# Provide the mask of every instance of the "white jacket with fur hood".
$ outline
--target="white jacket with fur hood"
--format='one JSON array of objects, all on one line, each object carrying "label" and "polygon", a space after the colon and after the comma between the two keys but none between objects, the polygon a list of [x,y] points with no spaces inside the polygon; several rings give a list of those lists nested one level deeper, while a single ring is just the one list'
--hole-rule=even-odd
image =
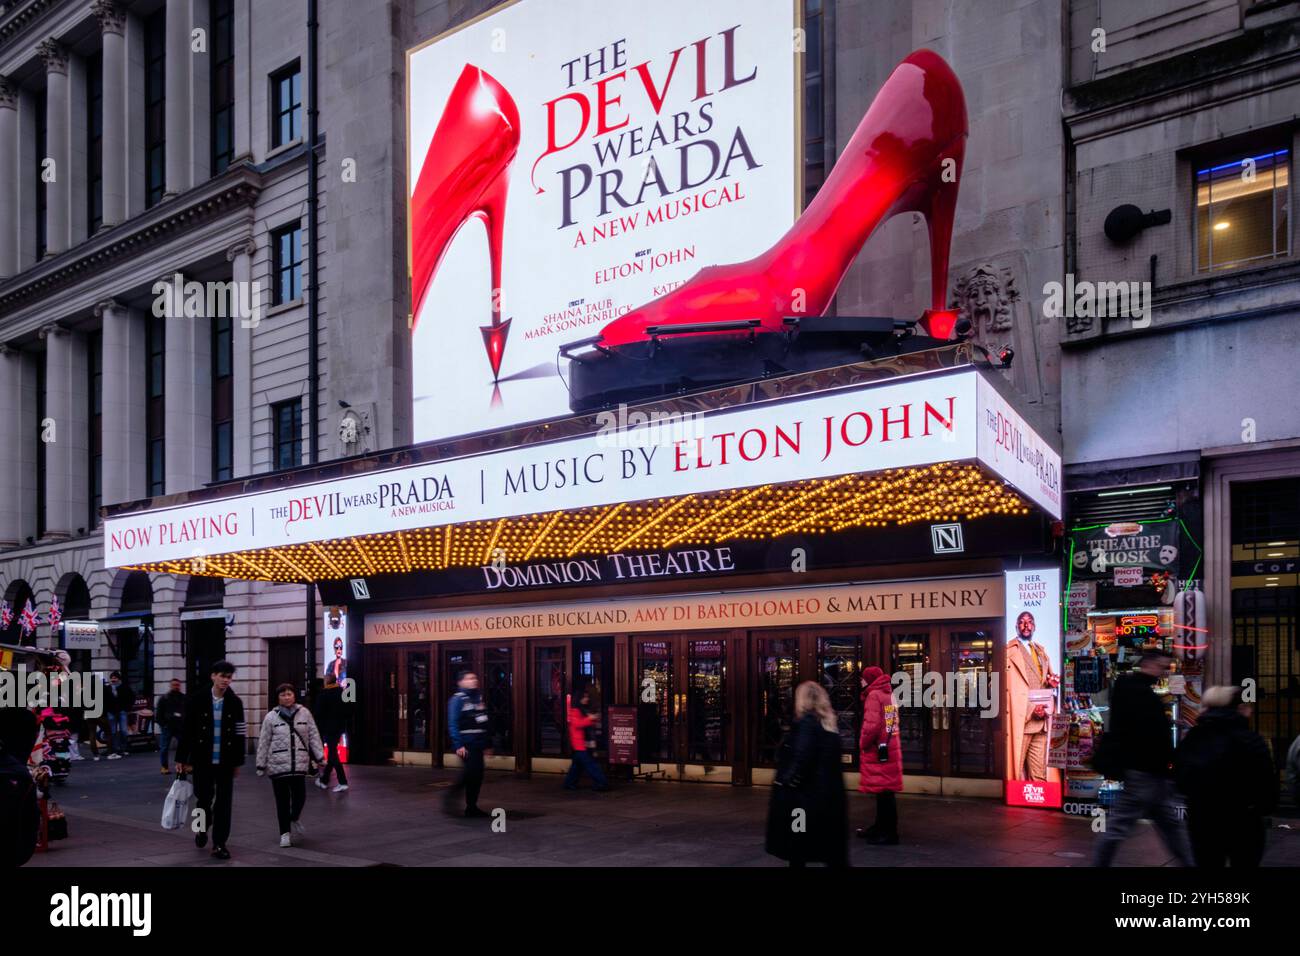
[{"label": "white jacket with fur hood", "polygon": [[321,739],[314,719],[307,707],[295,704],[291,723],[283,716],[279,707],[272,709],[263,720],[257,746],[256,761],[257,772],[273,777],[292,775],[306,775],[314,772],[313,761],[317,764],[323,763],[325,758]]}]

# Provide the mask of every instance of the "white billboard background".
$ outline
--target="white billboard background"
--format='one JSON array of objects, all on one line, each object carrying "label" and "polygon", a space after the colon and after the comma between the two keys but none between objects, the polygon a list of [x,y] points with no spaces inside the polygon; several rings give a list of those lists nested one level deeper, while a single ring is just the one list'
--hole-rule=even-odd
[{"label": "white billboard background", "polygon": [[[649,9],[637,0],[523,0],[409,54],[409,198],[448,96],[467,63],[488,72],[509,91],[520,112],[521,145],[511,168],[503,240],[502,317],[512,319],[496,390],[480,329],[491,324],[491,284],[486,231],[473,219],[452,241],[430,287],[412,334],[414,439],[419,442],[569,414],[567,390],[556,368],[558,346],[597,334],[606,323],[681,284],[704,266],[748,259],[769,248],[797,216],[795,0],[660,0]],[[662,198],[652,183],[642,203],[626,210],[612,200],[609,216],[599,217],[600,172],[621,169],[624,197],[634,201],[653,157],[670,191],[679,187],[679,146],[705,138],[715,141],[725,161],[739,128],[757,168],[738,157],[730,164],[729,175]],[[588,132],[575,146],[542,159],[533,178],[532,166],[548,147],[547,103],[571,92],[584,92],[593,106]],[[572,88],[566,63],[603,51],[608,73],[627,72],[607,85],[610,125],[628,120],[627,126],[599,137],[589,135],[596,129],[596,74],[587,83],[583,63],[575,64]],[[725,187],[738,189],[744,198],[647,227],[646,213],[669,202]],[[582,162],[592,168],[593,184],[573,201],[573,225],[563,229],[561,170]],[[599,161],[596,149],[638,130],[645,145],[658,120],[668,141],[629,157],[625,138],[617,160]],[[577,106],[567,101],[556,107],[558,143],[566,143],[577,129]],[[725,32],[734,29],[734,77],[755,79],[724,90]],[[633,228],[620,235],[595,240],[592,227],[637,216]],[[701,180],[711,165],[702,147],[689,152],[691,182]],[[697,98],[697,42],[703,39],[709,96]],[[636,66],[649,61],[648,76],[664,99],[657,114]],[[598,274],[640,262],[645,272],[598,282]],[[646,261],[690,249],[694,258],[652,269]],[[676,113],[688,113],[687,133],[674,142]],[[712,127],[705,132],[701,108],[707,103]],[[618,41],[625,63],[612,69]],[[683,49],[673,67],[673,50]]]}]

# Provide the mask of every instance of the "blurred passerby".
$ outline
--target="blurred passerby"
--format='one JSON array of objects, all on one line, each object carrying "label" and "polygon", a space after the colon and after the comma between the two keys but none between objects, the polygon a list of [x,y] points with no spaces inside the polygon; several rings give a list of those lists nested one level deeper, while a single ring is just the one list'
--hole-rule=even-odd
[{"label": "blurred passerby", "polygon": [[876,809],[875,822],[869,827],[859,828],[856,834],[874,845],[895,845],[899,842],[896,794],[903,789],[903,775],[901,745],[898,732],[897,708],[893,700],[890,680],[880,667],[871,666],[864,669],[862,676],[863,719],[860,737],[860,792],[875,794]]},{"label": "blurred passerby", "polygon": [[204,814],[201,827],[195,838],[196,847],[207,846],[210,829],[213,845],[212,855],[219,859],[231,859],[226,843],[230,833],[232,820],[233,782],[245,760],[247,730],[243,702],[230,687],[235,667],[228,661],[222,660],[211,665],[211,691],[192,694],[187,701],[184,724],[176,755],[178,770],[191,773],[197,806]]},{"label": "blurred passerby", "polygon": [[568,724],[572,754],[572,762],[562,784],[565,790],[578,790],[577,783],[584,769],[591,777],[596,791],[608,791],[608,783],[594,755],[596,744],[595,735],[597,720],[591,713],[591,700],[589,688],[583,688],[576,703],[571,700],[568,708]]},{"label": "blurred passerby", "polygon": [[1120,774],[1123,786],[1114,805],[1104,818],[1105,827],[1097,845],[1094,866],[1110,866],[1121,842],[1129,836],[1140,819],[1152,819],[1168,850],[1185,866],[1193,865],[1185,824],[1178,818],[1171,770],[1174,754],[1172,724],[1154,687],[1168,670],[1171,658],[1162,652],[1146,652],[1140,660],[1138,669],[1117,679],[1110,693],[1109,723],[1105,737],[1106,745],[1113,748],[1107,759]]},{"label": "blurred passerby", "polygon": [[322,789],[328,788],[332,771],[337,775],[337,784],[333,789],[334,793],[346,792],[349,788],[347,776],[337,748],[348,729],[351,703],[344,698],[344,690],[333,673],[328,673],[325,678],[325,687],[316,699],[316,718],[323,744],[327,749],[327,762],[315,784]]},{"label": "blurred passerby", "polygon": [[462,814],[466,817],[486,817],[490,815],[478,807],[477,802],[484,776],[484,758],[488,743],[489,716],[481,694],[477,675],[471,671],[464,671],[458,679],[458,690],[449,698],[447,714],[448,727],[455,753],[463,762],[462,769],[456,781],[447,792],[444,806],[448,813],[459,813],[457,799],[464,792],[465,806]]},{"label": "blurred passerby", "polygon": [[1234,867],[1257,867],[1264,853],[1266,828],[1264,817],[1275,807],[1277,799],[1277,775],[1265,740],[1249,727],[1252,705],[1243,701],[1240,687],[1225,686],[1209,688],[1202,696],[1204,711],[1175,752],[1175,770],[1178,789],[1188,798],[1188,828],[1194,860],[1199,867],[1222,868],[1227,860]]},{"label": "blurred passerby", "polygon": [[32,857],[39,838],[40,816],[36,785],[27,763],[38,733],[38,722],[29,709],[17,707],[2,707],[0,711],[0,868],[23,865]]},{"label": "blurred passerby", "polygon": [[181,689],[181,682],[177,677],[170,680],[168,692],[159,697],[155,709],[155,723],[158,729],[160,741],[159,747],[162,773],[169,774],[169,756],[172,742],[179,744],[180,735],[183,728],[186,702],[186,696]]},{"label": "blurred passerby", "polygon": [[104,706],[109,726],[109,760],[127,756],[129,751],[128,740],[128,719],[134,705],[134,693],[122,679],[120,672],[115,671],[110,674],[108,687],[106,688]]},{"label": "blurred passerby", "polygon": [[282,848],[291,846],[293,834],[301,836],[305,833],[300,817],[305,803],[306,779],[324,759],[321,737],[310,711],[296,702],[296,690],[291,684],[285,683],[277,687],[278,706],[272,709],[263,720],[258,741],[256,759],[257,774],[269,776],[273,787]]},{"label": "blurred passerby", "polygon": [[1298,735],[1292,743],[1288,751],[1286,759],[1286,773],[1292,793],[1293,802],[1300,808],[1300,735]]},{"label": "blurred passerby", "polygon": [[842,774],[840,741],[837,720],[825,689],[815,682],[805,681],[795,689],[794,722],[781,744],[769,808],[766,851],[798,868],[809,862],[821,862],[831,867],[843,867],[848,865],[846,800]]}]

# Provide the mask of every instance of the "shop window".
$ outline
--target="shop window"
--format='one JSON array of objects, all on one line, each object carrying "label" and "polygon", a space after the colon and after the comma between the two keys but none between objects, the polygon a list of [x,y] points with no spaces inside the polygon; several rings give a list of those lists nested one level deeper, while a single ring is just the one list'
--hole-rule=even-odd
[{"label": "shop window", "polygon": [[1261,152],[1249,151],[1197,169],[1195,173],[1195,213],[1198,272],[1209,272],[1258,264],[1290,255],[1289,178],[1290,151],[1285,148]]}]

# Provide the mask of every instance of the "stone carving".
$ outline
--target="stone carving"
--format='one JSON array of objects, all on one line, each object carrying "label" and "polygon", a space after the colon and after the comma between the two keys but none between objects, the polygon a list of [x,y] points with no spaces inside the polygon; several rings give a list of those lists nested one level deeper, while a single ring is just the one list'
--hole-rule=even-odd
[{"label": "stone carving", "polygon": [[970,263],[954,272],[958,277],[951,295],[950,307],[971,323],[970,341],[984,347],[994,357],[1007,346],[1014,350],[1013,366],[1001,373],[1031,402],[1041,401],[1043,394],[1036,333],[1028,305],[1020,292],[1016,276],[1024,271],[1024,262],[1006,266],[989,260]]},{"label": "stone carving", "polygon": [[999,269],[988,263],[980,263],[959,278],[954,289],[952,306],[971,322],[975,337],[982,341],[989,334],[1011,331],[1013,307],[1020,297],[1013,273],[1007,268]]},{"label": "stone carving", "polygon": [[102,33],[124,34],[126,12],[116,0],[94,0],[91,5],[91,12],[98,19]]},{"label": "stone carving", "polygon": [[67,74],[68,68],[68,51],[63,45],[53,38],[48,38],[37,45],[37,52],[44,62],[47,73]]},{"label": "stone carving", "polygon": [[6,77],[0,76],[0,108],[17,109],[18,99],[18,85]]},{"label": "stone carving", "polygon": [[339,442],[344,454],[350,455],[372,451],[368,437],[371,432],[370,421],[371,417],[369,409],[348,408],[339,420],[338,434]]}]

